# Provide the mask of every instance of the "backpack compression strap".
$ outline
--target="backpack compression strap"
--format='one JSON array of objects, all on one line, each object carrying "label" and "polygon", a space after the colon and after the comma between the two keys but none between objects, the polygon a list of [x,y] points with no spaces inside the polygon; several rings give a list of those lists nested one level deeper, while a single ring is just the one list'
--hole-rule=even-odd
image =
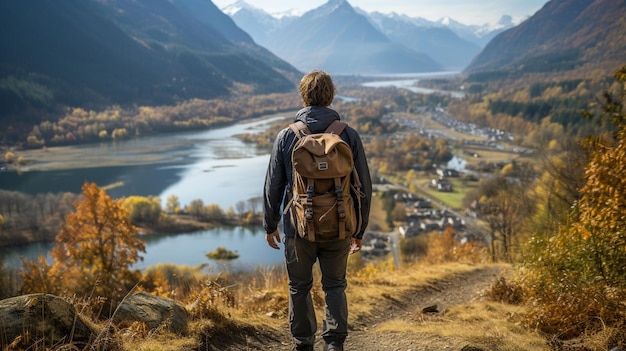
[{"label": "backpack compression strap", "polygon": [[343,190],[340,178],[334,178],[335,187],[337,199],[337,210],[339,226],[339,240],[345,239],[345,233],[346,211],[344,206],[343,195]]}]

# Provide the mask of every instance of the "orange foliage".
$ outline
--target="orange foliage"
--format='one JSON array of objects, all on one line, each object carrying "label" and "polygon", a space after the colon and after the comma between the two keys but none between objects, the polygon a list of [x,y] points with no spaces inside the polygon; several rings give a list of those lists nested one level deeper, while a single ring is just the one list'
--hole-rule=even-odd
[{"label": "orange foliage", "polygon": [[83,199],[75,203],[75,211],[67,216],[64,224],[56,237],[56,244],[51,252],[52,264],[49,268],[42,257],[38,263],[25,263],[26,269],[22,272],[24,279],[23,292],[46,292],[69,296],[73,294],[122,298],[141,278],[141,272],[129,268],[140,259],[139,252],[145,252],[144,243],[137,235],[139,230],[130,223],[127,212],[121,207],[120,200],[114,200],[95,184],[86,182],[83,186]]},{"label": "orange foliage", "polygon": [[462,243],[457,240],[455,236],[456,234],[454,230],[450,225],[441,233],[435,233],[431,238],[428,244],[427,252],[424,261],[431,264],[436,264],[448,262],[477,263],[483,261],[483,257],[481,245],[475,242]]}]

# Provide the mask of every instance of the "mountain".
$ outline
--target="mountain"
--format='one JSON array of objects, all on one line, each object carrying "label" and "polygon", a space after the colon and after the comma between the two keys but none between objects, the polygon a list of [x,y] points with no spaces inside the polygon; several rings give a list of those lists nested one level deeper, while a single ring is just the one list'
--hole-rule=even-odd
[{"label": "mountain", "polygon": [[[222,11],[229,15],[237,25],[251,35],[255,42],[271,50],[303,70],[318,65],[327,65],[331,58],[329,52],[336,49],[341,51],[356,50],[355,53],[368,56],[363,42],[371,40],[380,44],[374,44],[372,53],[381,56],[380,49],[384,46],[389,47],[389,42],[381,45],[387,39],[381,38],[381,34],[392,42],[392,48],[404,56],[418,53],[422,60],[425,54],[442,69],[455,70],[464,68],[477,55],[487,42],[501,32],[514,26],[511,17],[506,15],[495,25],[466,25],[448,18],[435,22],[422,18],[396,14],[368,13],[358,8],[354,9],[345,1],[331,1],[320,8],[305,14],[280,16],[270,14],[249,4],[243,0],[239,0],[233,4],[223,8]],[[346,34],[341,31],[351,31],[361,44],[346,46],[346,42],[337,42],[338,37]],[[376,63],[380,67],[392,66],[391,72],[399,73],[390,57],[391,53]],[[328,25],[328,21],[341,21],[341,29],[321,30],[321,24]],[[353,61],[345,55],[336,55],[333,59],[348,60],[350,68],[355,66]],[[361,18],[357,19],[359,15],[365,17],[370,23],[365,25]],[[310,48],[315,48],[316,54],[312,58]],[[306,43],[299,43],[300,38],[306,38]],[[381,32],[373,34],[371,38],[365,37],[376,31]],[[358,36],[361,31],[364,35]],[[331,13],[335,11],[344,13]]]},{"label": "mountain", "polygon": [[0,1],[0,114],[16,115],[29,108],[51,109],[61,106],[101,107],[113,104],[135,104],[158,105],[167,104],[190,98],[213,98],[227,95],[242,85],[257,93],[292,91],[297,70],[256,43],[208,0],[56,0]]},{"label": "mountain", "polygon": [[403,15],[394,14],[388,15],[374,12],[367,15],[372,23],[384,34],[390,39],[395,42],[406,46],[418,52],[422,52],[426,53],[447,70],[461,70],[467,66],[476,55],[480,52],[481,48],[478,44],[462,39],[449,28],[441,26],[434,26],[426,20],[417,19]]},{"label": "mountain", "polygon": [[614,69],[623,64],[626,51],[626,0],[551,0],[534,15],[516,27],[503,32],[493,39],[465,70],[466,73],[473,73],[494,71],[535,72],[548,72],[584,69],[588,71]]},{"label": "mountain", "polygon": [[515,23],[513,23],[512,17],[504,14],[496,24],[468,25],[456,21],[449,17],[445,17],[435,22],[437,26],[445,27],[450,29],[461,38],[476,44],[483,48],[487,45],[487,43],[500,33],[508,29],[515,27]]},{"label": "mountain", "polygon": [[299,16],[290,15],[278,17],[271,15],[263,10],[255,7],[242,0],[236,2],[221,9],[226,14],[230,16],[237,26],[246,31],[254,40],[258,44],[264,47],[268,47],[272,42],[275,35],[278,30]]},{"label": "mountain", "polygon": [[[363,16],[355,11],[346,0],[332,0],[327,3],[296,18],[291,18],[285,23],[274,26],[276,22],[269,22],[272,27],[264,32],[261,28],[269,21],[268,17],[259,15],[250,11],[241,13],[242,10],[232,15],[236,23],[250,33],[258,43],[264,45],[271,51],[304,72],[317,67],[326,70],[333,74],[370,74],[438,71],[443,68],[426,54],[417,52],[392,41],[379,31]],[[250,17],[257,19],[251,21]]]}]

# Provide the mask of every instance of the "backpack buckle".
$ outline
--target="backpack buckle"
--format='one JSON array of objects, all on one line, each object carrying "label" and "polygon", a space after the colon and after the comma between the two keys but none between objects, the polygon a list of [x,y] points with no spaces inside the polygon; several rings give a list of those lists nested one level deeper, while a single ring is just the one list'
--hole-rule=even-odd
[{"label": "backpack buckle", "polygon": [[339,208],[338,211],[338,217],[340,221],[342,221],[346,219],[346,212],[344,208]]},{"label": "backpack buckle", "polygon": [[338,200],[343,198],[343,187],[339,185],[338,184],[335,188],[335,192],[336,192]]}]

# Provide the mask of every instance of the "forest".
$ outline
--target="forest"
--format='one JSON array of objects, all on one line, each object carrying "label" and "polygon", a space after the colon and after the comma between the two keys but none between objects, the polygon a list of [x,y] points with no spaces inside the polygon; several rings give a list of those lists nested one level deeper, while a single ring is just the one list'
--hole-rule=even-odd
[{"label": "forest", "polygon": [[[483,82],[462,100],[443,95],[419,95],[396,89],[361,90],[350,82],[339,82],[342,95],[354,97],[356,101],[338,101],[332,106],[363,135],[372,173],[416,182],[406,174],[415,171],[415,165],[434,165],[450,159],[460,144],[415,134],[395,139],[402,127],[392,122],[383,122],[383,117],[392,112],[410,112],[421,106],[444,106],[456,119],[508,131],[514,135],[514,144],[536,150],[534,157],[520,159],[492,170],[492,175],[481,179],[475,189],[465,194],[464,207],[473,211],[487,229],[487,237],[468,243],[454,242],[454,233],[447,231],[447,253],[458,253],[440,256],[452,260],[507,262],[516,268],[516,278],[499,287],[504,291],[515,292],[516,302],[528,307],[522,326],[542,332],[546,339],[561,340],[603,338],[603,348],[626,345],[626,308],[623,302],[626,298],[626,211],[626,179],[623,175],[626,164],[626,115],[623,108],[626,100],[626,70],[626,65],[616,70],[614,77],[587,78],[565,77],[542,83],[531,83],[530,78],[515,82]],[[17,223],[26,226],[25,213],[35,213],[41,227],[57,228],[51,264],[44,261],[28,262],[17,280],[10,274],[0,275],[4,287],[18,287],[18,293],[47,292],[62,296],[95,295],[118,301],[140,281],[142,290],[170,297],[176,287],[163,288],[171,271],[150,271],[149,277],[130,269],[144,248],[139,238],[137,225],[153,224],[161,220],[163,213],[181,213],[220,224],[229,218],[254,220],[256,204],[242,204],[235,209],[225,210],[199,202],[181,206],[175,197],[168,199],[166,209],[156,207],[154,199],[135,197],[112,199],[98,185],[85,183],[82,195],[54,195],[26,200],[18,194],[3,194],[1,235]],[[117,110],[102,112],[75,110],[58,122],[36,126],[27,138],[29,147],[40,147],[56,142],[65,143],[113,137],[114,131],[122,128],[132,136],[167,130],[166,125],[184,128],[231,122],[234,115],[251,117],[264,113],[297,108],[296,96],[284,95],[245,104],[223,104],[219,110],[217,101],[195,101],[173,108],[140,108],[132,112]],[[441,239],[425,242],[420,237],[408,239],[403,243],[403,256],[412,257],[412,249],[442,253]],[[263,134],[241,136],[251,142],[270,145],[281,122]],[[397,205],[391,201],[382,207],[389,217]],[[215,115],[208,118],[192,111],[207,110],[210,105]],[[3,297],[17,293],[5,288]],[[34,239],[51,237],[49,232]],[[455,82],[432,82],[451,85]],[[278,108],[272,99],[281,101]]]}]

